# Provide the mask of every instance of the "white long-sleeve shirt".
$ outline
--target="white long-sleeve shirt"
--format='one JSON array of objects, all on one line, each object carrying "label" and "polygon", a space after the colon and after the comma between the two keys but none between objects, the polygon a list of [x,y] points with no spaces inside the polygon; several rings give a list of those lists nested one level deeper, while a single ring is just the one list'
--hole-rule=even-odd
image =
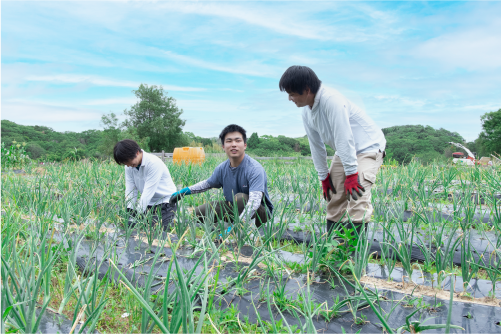
[{"label": "white long-sleeve shirt", "polygon": [[308,138],[314,164],[320,180],[324,180],[328,174],[327,155],[325,143],[333,148],[341,159],[346,175],[357,173],[357,155],[364,153],[376,152],[385,150],[386,142],[383,132],[366,113],[336,90],[321,85],[315,96],[313,107],[305,106],[302,114],[303,122]]},{"label": "white long-sleeve shirt", "polygon": [[[168,202],[172,193],[177,190],[167,167],[161,159],[153,155],[143,151],[143,158],[139,170],[135,167],[129,167],[125,166],[125,175],[126,189],[125,194],[128,208],[145,211],[148,205],[152,206]],[[137,202],[138,191],[142,193],[138,204]]]}]

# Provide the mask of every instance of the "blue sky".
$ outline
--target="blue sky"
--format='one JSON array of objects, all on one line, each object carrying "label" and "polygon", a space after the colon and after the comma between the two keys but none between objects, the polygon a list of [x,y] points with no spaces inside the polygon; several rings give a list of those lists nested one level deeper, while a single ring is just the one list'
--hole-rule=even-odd
[{"label": "blue sky", "polygon": [[1,10],[2,102],[2,118],[26,125],[47,125],[58,131],[80,131],[100,128],[100,115],[111,112],[121,113],[137,101],[132,92],[139,84],[162,85],[184,111],[185,129],[201,136],[217,136],[224,126],[231,123],[241,124],[249,132],[275,135],[304,136],[299,109],[278,88],[278,82],[285,69],[292,65],[309,65],[324,83],[339,90],[364,109],[382,127],[410,124],[423,124],[458,132],[468,140],[474,140],[481,130],[480,114],[501,108],[501,2],[100,2],[2,2]]}]

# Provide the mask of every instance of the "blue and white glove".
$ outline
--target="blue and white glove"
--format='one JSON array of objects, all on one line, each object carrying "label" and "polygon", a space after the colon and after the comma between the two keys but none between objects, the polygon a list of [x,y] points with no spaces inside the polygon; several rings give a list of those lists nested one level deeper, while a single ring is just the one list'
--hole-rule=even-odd
[{"label": "blue and white glove", "polygon": [[[227,235],[231,232],[232,226],[229,226],[227,229],[225,234]],[[223,236],[221,233],[219,236],[222,240]]]},{"label": "blue and white glove", "polygon": [[170,205],[174,205],[175,204],[186,195],[190,195],[191,193],[191,191],[188,186],[172,194],[170,198],[169,203]]}]

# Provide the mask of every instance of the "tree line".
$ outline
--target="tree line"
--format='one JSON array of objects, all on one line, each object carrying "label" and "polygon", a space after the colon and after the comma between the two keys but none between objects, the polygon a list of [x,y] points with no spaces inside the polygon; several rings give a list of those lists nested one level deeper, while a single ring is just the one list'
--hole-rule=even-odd
[{"label": "tree line", "polygon": [[[207,138],[198,136],[190,132],[182,132],[186,121],[181,118],[183,111],[176,104],[176,100],[165,92],[162,87],[150,86],[141,84],[137,90],[132,90],[139,101],[123,112],[126,119],[120,122],[117,114],[112,112],[102,116],[101,123],[103,130],[89,130],[81,132],[58,132],[49,127],[41,126],[23,126],[7,120],[1,120],[1,140],[7,147],[17,143],[26,143],[26,149],[31,159],[39,159],[47,161],[60,161],[70,158],[76,159],[91,158],[104,159],[112,156],[112,148],[118,141],[126,138],[135,140],[148,152],[173,152],[175,147],[190,146],[203,147],[207,153],[222,152],[218,137]],[[459,133],[440,128],[435,130],[432,126],[414,125],[395,126],[383,129],[387,142],[387,156],[401,163],[407,162],[416,157],[425,163],[438,159],[450,159],[453,152],[461,150],[452,146],[448,142],[459,142],[466,146],[479,157],[501,152],[501,109],[480,116],[483,130],[475,141],[467,143]],[[307,156],[311,155],[307,136],[294,138],[284,136],[259,135],[253,132],[248,139],[248,153],[258,156]],[[332,156],[335,152],[333,148],[327,146],[327,154]]]}]

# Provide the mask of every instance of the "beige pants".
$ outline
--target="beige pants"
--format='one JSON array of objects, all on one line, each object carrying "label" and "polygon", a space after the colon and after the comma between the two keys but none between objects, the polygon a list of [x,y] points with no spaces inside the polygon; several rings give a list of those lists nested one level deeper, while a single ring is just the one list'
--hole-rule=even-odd
[{"label": "beige pants", "polygon": [[346,177],[341,160],[336,154],[334,157],[330,169],[330,176],[337,194],[331,194],[331,199],[327,206],[327,220],[335,222],[342,221],[347,223],[349,214],[353,223],[362,223],[370,220],[373,210],[371,202],[371,188],[375,181],[377,173],[383,161],[383,153],[379,152],[377,153],[364,153],[357,156],[358,166],[358,171],[360,183],[365,189],[363,196],[356,201],[352,199],[348,203],[344,188],[344,184]]}]

